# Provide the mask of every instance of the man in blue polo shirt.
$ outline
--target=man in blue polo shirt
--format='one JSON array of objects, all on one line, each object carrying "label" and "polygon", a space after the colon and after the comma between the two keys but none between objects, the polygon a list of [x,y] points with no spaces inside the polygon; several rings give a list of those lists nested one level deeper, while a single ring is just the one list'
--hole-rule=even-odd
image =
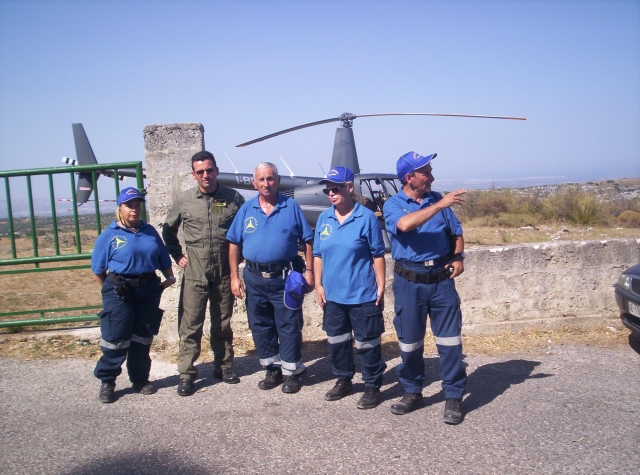
[{"label": "man in blue polo shirt", "polygon": [[[249,324],[261,364],[266,368],[266,377],[258,383],[260,389],[273,389],[283,382],[282,391],[286,393],[297,393],[301,387],[298,377],[306,368],[301,361],[302,329],[303,322],[301,303],[291,308],[285,304],[284,296],[286,276],[291,271],[304,272],[308,292],[313,289],[312,246],[313,233],[298,204],[292,199],[276,191],[280,180],[275,164],[264,162],[255,166],[253,184],[259,195],[248,201],[240,208],[226,237],[230,242],[229,259],[231,270],[231,289],[236,298],[242,298],[246,289],[246,304]],[[243,257],[246,261],[243,284],[239,277],[238,267]],[[298,243],[305,245],[304,260],[298,256]]]},{"label": "man in blue polo shirt", "polygon": [[384,206],[385,224],[390,237],[392,257],[395,261],[393,290],[395,301],[394,325],[398,336],[402,360],[396,371],[405,391],[403,398],[391,407],[392,413],[402,415],[422,406],[422,387],[424,379],[423,351],[427,314],[431,319],[431,326],[440,358],[440,375],[445,396],[444,423],[459,424],[462,420],[461,401],[466,385],[466,374],[462,362],[462,356],[460,299],[455,288],[454,278],[464,271],[464,242],[461,225],[450,206],[464,202],[466,190],[457,190],[444,196],[430,190],[434,179],[430,162],[437,155],[421,156],[413,151],[401,156],[397,163],[397,175],[403,186],[397,194],[387,200]]}]

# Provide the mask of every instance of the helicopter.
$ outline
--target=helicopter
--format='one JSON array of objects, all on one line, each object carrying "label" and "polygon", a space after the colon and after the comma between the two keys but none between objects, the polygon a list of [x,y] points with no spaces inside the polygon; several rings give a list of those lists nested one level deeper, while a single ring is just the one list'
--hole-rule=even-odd
[{"label": "helicopter", "polygon": [[[361,173],[355,143],[353,131],[353,121],[360,117],[393,116],[430,116],[453,117],[519,120],[526,120],[525,118],[517,117],[437,113],[392,113],[354,114],[346,112],[339,116],[296,126],[263,136],[236,146],[243,147],[294,131],[323,124],[340,121],[342,126],[336,129],[331,165],[331,168],[342,166],[351,169],[354,173],[354,190],[363,197],[365,206],[374,212],[378,218],[380,225],[384,230],[383,205],[387,198],[396,194],[401,188],[401,183],[396,174],[372,173]],[[281,176],[281,181],[278,191],[295,199],[301,207],[306,219],[313,227],[316,223],[320,213],[330,206],[329,201],[322,191],[325,186],[316,184],[323,178],[313,178],[305,177],[307,184],[291,182],[287,177]],[[231,175],[222,173],[218,176],[218,180],[225,185],[234,187],[233,183],[226,182],[224,175]],[[383,232],[385,242],[387,237]],[[298,177],[298,181],[304,177]]]},{"label": "helicopter", "polygon": [[[342,125],[336,129],[332,156],[331,167],[342,166],[349,168],[355,173],[354,190],[363,197],[364,205],[375,213],[379,220],[380,225],[384,230],[383,205],[387,198],[396,194],[402,187],[397,175],[381,173],[361,173],[353,133],[353,121],[360,117],[393,116],[429,116],[518,120],[527,120],[521,117],[436,113],[395,113],[353,114],[345,111],[340,116],[295,126],[235,146],[243,147],[284,134],[305,128],[340,121]],[[300,206],[305,217],[311,226],[315,226],[320,213],[331,205],[323,191],[324,185],[317,184],[323,177],[295,176],[289,168],[290,176],[281,175],[278,191],[296,200]],[[82,124],[72,124],[77,157],[77,162],[63,157],[63,162],[69,164],[98,164]],[[242,173],[237,171],[233,173],[220,172],[216,180],[223,185],[240,190],[255,190],[252,183],[253,173]],[[82,204],[89,200],[92,190],[91,173],[79,173],[77,203]],[[128,176],[135,176],[135,170],[118,169],[118,180]],[[106,171],[101,173],[115,178],[113,172]],[[387,235],[383,233],[386,242]],[[147,178],[144,170],[143,177]]]}]

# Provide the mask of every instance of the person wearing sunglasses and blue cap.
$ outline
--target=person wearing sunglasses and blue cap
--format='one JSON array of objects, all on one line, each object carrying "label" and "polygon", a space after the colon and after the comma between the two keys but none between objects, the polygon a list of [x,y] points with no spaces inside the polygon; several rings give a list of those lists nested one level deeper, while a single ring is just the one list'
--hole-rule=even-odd
[{"label": "person wearing sunglasses and blue cap", "polygon": [[332,206],[320,214],[316,226],[313,250],[316,297],[323,310],[323,329],[327,332],[333,373],[338,378],[333,388],[325,394],[326,401],[337,401],[351,393],[355,366],[353,356],[354,343],[361,366],[366,389],[356,405],[361,409],[375,408],[381,400],[380,390],[386,365],[382,360],[381,336],[384,331],[383,309],[384,305],[385,274],[384,245],[380,227],[373,212],[361,205],[358,196],[354,194],[354,174],[349,168],[338,166],[330,170],[326,178],[318,182],[325,185],[323,192],[327,195]]},{"label": "person wearing sunglasses and blue cap", "polygon": [[453,280],[464,271],[464,242],[461,225],[451,208],[452,204],[463,204],[465,190],[456,190],[444,196],[431,190],[433,179],[431,162],[437,154],[425,156],[410,151],[397,160],[397,175],[403,186],[399,192],[387,200],[383,208],[386,228],[390,238],[392,257],[395,261],[393,286],[395,305],[394,324],[399,342],[402,363],[396,367],[396,371],[405,391],[403,398],[391,406],[391,413],[403,415],[423,405],[422,386],[425,378],[423,353],[427,316],[429,316],[440,360],[440,373],[445,399],[444,423],[457,424],[462,423],[461,400],[465,391],[467,378],[462,362],[462,355],[460,299]]},{"label": "person wearing sunglasses and blue cap", "polygon": [[[101,334],[100,348],[103,354],[95,366],[94,375],[102,382],[98,399],[103,403],[111,403],[116,400],[115,391],[116,379],[121,373],[121,367],[126,358],[129,378],[135,391],[145,395],[155,394],[156,389],[149,380],[151,364],[150,347],[154,337],[159,332],[163,311],[158,307],[163,289],[175,283],[168,251],[154,227],[141,220],[143,196],[137,188],[125,188],[118,194],[116,219],[98,236],[92,254],[91,267],[102,289],[103,310],[99,313]],[[155,270],[160,270],[166,279],[161,282]]]}]

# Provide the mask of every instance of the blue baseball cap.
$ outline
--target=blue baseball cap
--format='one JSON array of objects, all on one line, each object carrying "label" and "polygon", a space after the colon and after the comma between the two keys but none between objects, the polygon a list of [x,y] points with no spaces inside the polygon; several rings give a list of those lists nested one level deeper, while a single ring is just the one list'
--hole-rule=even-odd
[{"label": "blue baseball cap", "polygon": [[353,171],[346,167],[341,166],[337,166],[332,168],[324,179],[320,180],[318,184],[324,184],[328,182],[338,183],[340,184],[354,181],[354,175]]},{"label": "blue baseball cap", "polygon": [[427,156],[422,156],[412,151],[405,154],[398,159],[396,168],[398,177],[401,181],[404,180],[406,175],[416,170],[425,166],[433,159],[437,156],[437,152]]},{"label": "blue baseball cap", "polygon": [[287,276],[285,281],[284,298],[284,305],[288,308],[294,310],[301,308],[306,294],[308,290],[308,285],[303,275],[296,271],[291,271]]},{"label": "blue baseball cap", "polygon": [[144,201],[144,197],[141,192],[137,188],[129,187],[122,190],[118,196],[117,201],[117,205],[119,206],[123,203],[125,203],[135,199],[139,199]]}]

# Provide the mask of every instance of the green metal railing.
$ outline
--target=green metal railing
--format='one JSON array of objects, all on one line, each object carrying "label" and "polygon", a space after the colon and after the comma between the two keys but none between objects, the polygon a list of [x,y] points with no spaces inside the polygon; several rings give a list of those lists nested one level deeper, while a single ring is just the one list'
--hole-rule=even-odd
[{"label": "green metal railing", "polygon": [[[91,252],[83,252],[80,231],[75,174],[82,172],[90,172],[92,177],[94,204],[95,202],[96,230],[99,236],[102,231],[97,181],[99,174],[113,175],[116,195],[120,193],[119,170],[135,169],[136,187],[142,191],[144,187],[142,162],[119,162],[121,163],[87,165],[68,167],[59,167],[6,171],[0,171],[0,179],[3,179],[6,193],[8,235],[10,240],[11,258],[0,258],[0,269],[9,266],[18,267],[0,271],[0,275],[76,270],[91,268],[90,264],[82,264],[54,267],[41,267],[41,264],[72,261],[91,260]],[[0,312],[0,327],[9,327],[51,324],[97,320],[97,314],[85,315],[46,317],[45,314],[99,309],[103,306],[90,306],[32,309],[10,312]],[[45,174],[48,178],[49,195],[51,214],[54,255],[39,256],[31,177]],[[73,212],[73,229],[75,240],[75,253],[61,253],[58,220],[55,205],[53,175],[66,174],[70,175],[71,201]],[[33,255],[29,257],[18,257],[16,245],[16,235],[11,196],[10,178],[18,179],[21,177],[25,178],[28,198],[29,214],[29,225]],[[12,320],[5,317],[39,314],[39,318]],[[146,209],[143,202],[141,219],[146,220]]]}]

